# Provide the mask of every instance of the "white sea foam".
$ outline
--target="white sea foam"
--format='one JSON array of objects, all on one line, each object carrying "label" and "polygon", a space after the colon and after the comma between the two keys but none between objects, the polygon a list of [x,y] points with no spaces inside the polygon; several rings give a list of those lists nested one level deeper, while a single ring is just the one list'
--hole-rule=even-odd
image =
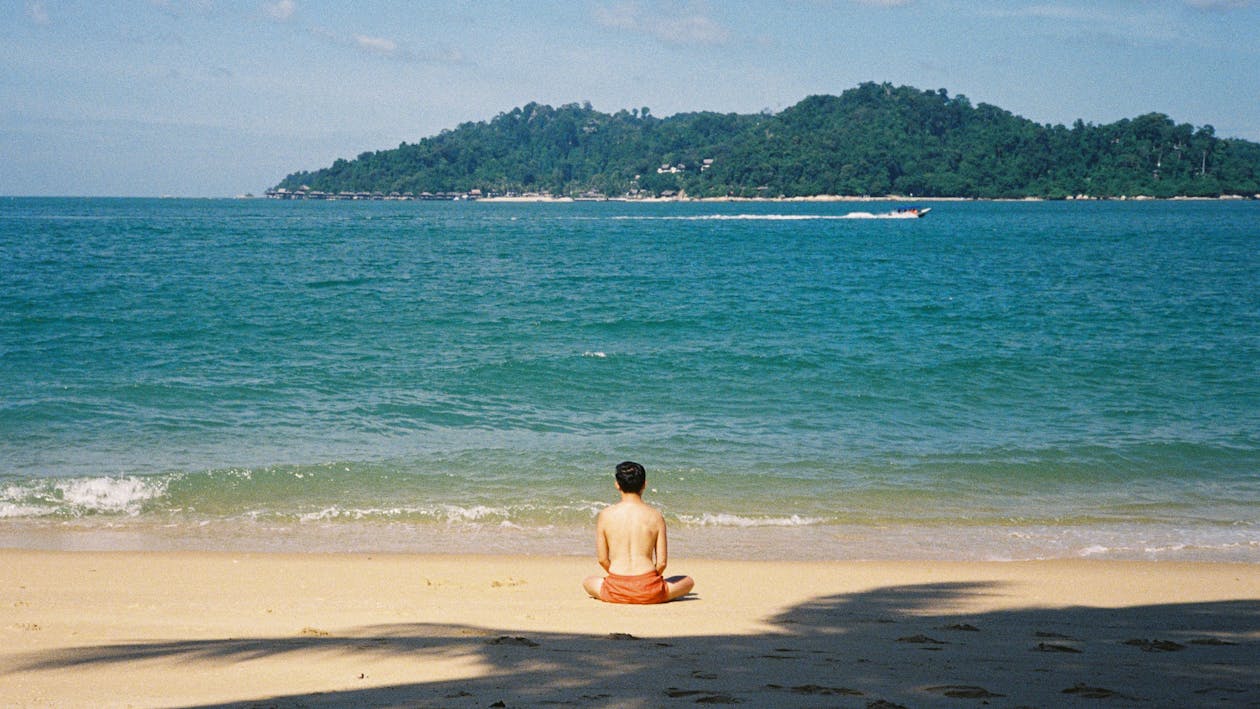
[{"label": "white sea foam", "polygon": [[335,505],[311,512],[304,513],[298,516],[300,522],[314,522],[340,520],[351,520],[394,519],[406,517],[422,517],[447,522],[477,522],[487,519],[510,518],[511,514],[509,509],[479,505],[468,507],[456,505],[445,504],[425,507],[389,507],[345,508]]},{"label": "white sea foam", "polygon": [[841,219],[911,219],[915,218],[904,214],[894,213],[851,212],[839,217]]},{"label": "white sea foam", "polygon": [[836,215],[784,214],[712,214],[710,215],[651,216],[620,216],[611,218],[616,220],[690,221],[801,221],[838,219],[843,217]]},{"label": "white sea foam", "polygon": [[93,513],[123,513],[132,515],[139,514],[144,503],[164,495],[168,486],[168,478],[141,478],[133,476],[101,477],[59,480],[52,485],[74,514]]},{"label": "white sea foam", "polygon": [[470,507],[464,507],[450,504],[438,506],[442,516],[447,521],[478,521],[488,518],[497,517],[510,518],[510,511],[505,508],[499,508],[482,505],[477,505]]},{"label": "white sea foam", "polygon": [[5,485],[3,490],[0,490],[0,502],[6,502],[6,504],[13,504],[13,502],[18,502],[25,499],[30,495],[30,490],[26,487],[18,485]]},{"label": "white sea foam", "polygon": [[769,517],[761,518],[722,513],[706,513],[701,515],[680,515],[679,519],[686,524],[700,526],[723,527],[787,527],[808,526],[822,523],[824,519],[794,515],[783,517]]},{"label": "white sea foam", "polygon": [[41,517],[62,514],[76,517],[91,514],[117,514],[136,515],[140,513],[145,503],[165,495],[169,482],[169,478],[144,478],[132,476],[36,480],[25,484],[7,485],[0,493],[0,518]]},{"label": "white sea foam", "polygon": [[388,517],[388,512],[379,510],[367,510],[343,509],[337,506],[331,506],[317,511],[300,514],[297,518],[302,522],[315,522],[346,518],[351,519],[362,519],[366,516],[384,514]]},{"label": "white sea foam", "polygon": [[395,507],[387,508],[372,507],[364,508],[344,508],[334,505],[317,511],[300,514],[297,519],[302,522],[312,522],[338,520],[357,520],[390,519],[402,517],[409,515],[424,515],[426,511],[418,508]]},{"label": "white sea foam", "polygon": [[[1244,559],[1260,547],[1260,540],[1240,540],[1236,538],[1221,538],[1208,532],[1201,531],[1178,539],[1154,540],[1144,540],[1121,536],[1100,543],[1088,544],[1076,550],[1075,554],[1082,558],[1163,559],[1231,558],[1237,555]],[[1185,531],[1179,530],[1169,535],[1181,535]]]},{"label": "white sea foam", "polygon": [[610,218],[615,220],[695,221],[818,221],[852,219],[914,219],[910,214],[892,212],[876,213],[865,211],[856,211],[840,215],[798,214],[721,214],[665,216],[620,216]]},{"label": "white sea foam", "polygon": [[606,358],[607,354],[602,351],[587,351],[582,354],[583,357],[602,358]]},{"label": "white sea foam", "polygon": [[25,518],[38,517],[50,515],[56,513],[56,508],[48,506],[38,506],[21,504],[17,504],[10,502],[0,502],[0,519],[11,518]]}]

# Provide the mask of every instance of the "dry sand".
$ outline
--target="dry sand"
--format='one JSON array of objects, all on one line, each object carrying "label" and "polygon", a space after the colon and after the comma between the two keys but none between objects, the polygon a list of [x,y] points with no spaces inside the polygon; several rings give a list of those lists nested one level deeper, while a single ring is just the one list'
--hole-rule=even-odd
[{"label": "dry sand", "polygon": [[1257,706],[1260,702],[1260,565],[1066,561],[1002,563],[878,562],[792,563],[676,559],[669,571],[696,576],[696,593],[682,601],[653,607],[612,606],[584,597],[580,578],[597,570],[591,558],[572,557],[0,551],[0,704],[7,706],[586,706],[649,707],[739,703],[757,707],[1083,706],[1116,707]]}]

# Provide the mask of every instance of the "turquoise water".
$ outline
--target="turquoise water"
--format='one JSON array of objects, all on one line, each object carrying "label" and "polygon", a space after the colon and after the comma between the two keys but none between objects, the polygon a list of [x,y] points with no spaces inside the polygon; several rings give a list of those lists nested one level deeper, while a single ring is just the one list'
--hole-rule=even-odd
[{"label": "turquoise water", "polygon": [[1260,561],[1260,204],[1253,202],[941,203],[920,220],[846,219],[850,211],[881,211],[894,205],[827,203],[627,204],[384,203],[22,198],[0,200],[0,545],[81,548],[244,548],[589,553],[592,516],[613,498],[612,465],[630,458],[648,467],[650,499],[665,509],[677,555],[824,558],[1200,558]]}]

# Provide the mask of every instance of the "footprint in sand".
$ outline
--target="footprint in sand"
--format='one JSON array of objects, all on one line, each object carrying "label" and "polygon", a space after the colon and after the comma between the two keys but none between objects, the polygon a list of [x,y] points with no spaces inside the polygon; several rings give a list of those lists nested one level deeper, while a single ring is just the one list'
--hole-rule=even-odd
[{"label": "footprint in sand", "polygon": [[798,655],[789,653],[793,653],[796,651],[789,649],[784,649],[780,648],[771,653],[755,656],[754,659],[792,660],[800,659]]},{"label": "footprint in sand", "polygon": [[1038,643],[1034,650],[1042,652],[1075,653],[1081,653],[1082,651],[1076,648],[1060,644],[1042,643]]},{"label": "footprint in sand", "polygon": [[796,694],[834,696],[864,696],[864,692],[844,687],[829,687],[812,684],[808,684],[791,687],[785,687],[775,684],[767,684],[766,687],[770,689],[781,690],[786,690]]},{"label": "footprint in sand", "polygon": [[733,704],[742,703],[742,700],[736,698],[726,694],[716,694],[706,690],[687,690],[675,688],[668,688],[665,692],[666,696],[677,699],[682,698],[698,697],[693,701],[700,704]]},{"label": "footprint in sand", "polygon": [[952,698],[995,698],[1004,697],[1005,695],[994,693],[982,687],[966,685],[945,685],[925,688],[925,691],[938,694]]},{"label": "footprint in sand", "polygon": [[524,580],[512,577],[508,577],[507,581],[499,580],[495,580],[491,582],[491,587],[495,588],[510,587],[514,587],[524,585],[528,582]]},{"label": "footprint in sand", "polygon": [[1234,646],[1238,644],[1236,643],[1217,638],[1208,637],[1204,638],[1199,638],[1190,640],[1189,643],[1193,645],[1208,646]]},{"label": "footprint in sand", "polygon": [[530,647],[538,647],[539,643],[524,637],[518,636],[501,636],[487,641],[487,644],[494,645],[506,645]]},{"label": "footprint in sand", "polygon": [[1074,695],[1085,698],[1101,699],[1106,698],[1111,698],[1121,696],[1116,692],[1109,689],[1098,687],[1092,687],[1081,683],[1079,683],[1070,688],[1064,689],[1061,693]]},{"label": "footprint in sand", "polygon": [[1070,640],[1075,641],[1078,639],[1076,638],[1059,633],[1038,631],[1033,634],[1035,638]]},{"label": "footprint in sand", "polygon": [[897,642],[901,642],[919,644],[928,644],[943,645],[948,643],[921,634],[919,635],[908,636],[897,638]]},{"label": "footprint in sand", "polygon": [[1180,644],[1173,641],[1153,639],[1132,639],[1124,641],[1124,645],[1135,646],[1146,652],[1171,652],[1185,649],[1186,646]]},{"label": "footprint in sand", "polygon": [[1237,687],[1227,687],[1213,686],[1200,689],[1194,691],[1195,694],[1203,695],[1220,693],[1221,694],[1241,694],[1246,692],[1248,690]]}]

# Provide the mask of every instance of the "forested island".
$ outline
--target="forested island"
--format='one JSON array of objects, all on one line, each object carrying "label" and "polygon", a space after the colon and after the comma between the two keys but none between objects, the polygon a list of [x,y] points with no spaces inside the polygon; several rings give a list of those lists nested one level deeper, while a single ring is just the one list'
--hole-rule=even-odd
[{"label": "forested island", "polygon": [[1260,143],[1216,136],[1213,127],[1178,124],[1165,114],[1151,113],[1109,124],[1042,125],[986,103],[974,105],[964,96],[882,83],[865,83],[838,96],[814,95],[781,112],[747,115],[695,111],[658,119],[646,108],[603,113],[584,103],[555,107],[531,103],[482,122],[470,122],[395,149],[364,153],[317,171],[292,173],[267,194],[278,198],[447,198],[530,194],[563,197],[793,198],[826,195],[934,198],[987,198],[1256,197],[1260,190]]}]

